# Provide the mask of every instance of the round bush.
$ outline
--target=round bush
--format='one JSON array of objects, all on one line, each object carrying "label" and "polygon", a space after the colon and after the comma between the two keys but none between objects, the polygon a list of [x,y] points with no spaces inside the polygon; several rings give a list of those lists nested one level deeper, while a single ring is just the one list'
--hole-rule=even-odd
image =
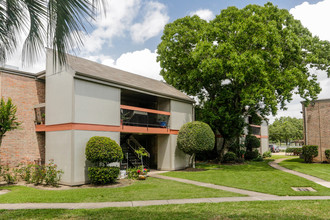
[{"label": "round bush", "polygon": [[318,156],[318,146],[316,145],[304,145],[302,148],[302,154],[305,162],[307,163],[311,163],[313,162],[313,158]]},{"label": "round bush", "polygon": [[89,167],[88,170],[88,176],[92,184],[102,185],[107,184],[114,183],[119,175],[120,170],[119,167]]},{"label": "round bush", "polygon": [[247,135],[245,139],[245,143],[246,147],[248,150],[252,150],[254,148],[259,148],[260,146],[260,140],[255,136],[251,135]]},{"label": "round bush", "polygon": [[214,148],[215,140],[215,136],[210,126],[205,123],[197,121],[193,121],[195,122],[189,122],[183,125],[179,131],[177,139],[177,147],[185,153],[191,155],[195,153],[199,153],[212,150]]},{"label": "round bush", "polygon": [[107,164],[112,162],[116,162],[122,160],[123,156],[122,150],[120,146],[113,140],[107,137],[95,136],[94,135],[87,143],[85,152],[86,158],[86,159],[97,165],[101,164],[102,162],[104,166]]},{"label": "round bush", "polygon": [[227,152],[224,156],[223,158],[223,162],[235,162],[237,159],[237,157],[235,153],[231,152]]}]

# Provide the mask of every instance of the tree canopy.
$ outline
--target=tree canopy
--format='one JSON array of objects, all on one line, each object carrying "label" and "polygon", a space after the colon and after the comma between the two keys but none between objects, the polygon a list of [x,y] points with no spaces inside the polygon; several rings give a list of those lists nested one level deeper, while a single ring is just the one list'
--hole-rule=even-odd
[{"label": "tree canopy", "polygon": [[22,53],[23,62],[35,62],[39,54],[43,51],[45,46],[52,48],[55,55],[53,60],[62,64],[66,62],[66,53],[72,50],[76,47],[80,47],[83,43],[81,38],[83,33],[86,32],[86,26],[95,16],[98,8],[104,8],[103,0],[2,0],[0,3],[0,63],[4,63],[8,58],[16,49],[19,41],[24,32],[28,34],[24,42]]},{"label": "tree canopy", "polygon": [[274,119],[276,120],[269,127],[269,137],[270,141],[277,142],[284,142],[288,144],[292,141],[297,140],[302,140],[303,138],[303,119],[299,119],[290,117],[281,117],[281,118]]},{"label": "tree canopy", "polygon": [[258,114],[263,118],[271,114],[275,115],[278,109],[285,109],[286,103],[291,101],[294,93],[298,94],[307,101],[316,99],[321,89],[317,81],[317,76],[309,71],[309,67],[324,70],[330,75],[330,43],[312,35],[307,29],[286,10],[268,3],[263,6],[249,5],[242,9],[231,7],[224,10],[212,20],[208,22],[196,16],[180,18],[165,26],[162,41],[158,46],[158,60],[161,66],[161,74],[166,82],[189,95],[197,97],[198,101],[196,118],[210,124],[213,130],[218,130],[226,140],[241,135],[246,124],[244,119],[248,116]]}]

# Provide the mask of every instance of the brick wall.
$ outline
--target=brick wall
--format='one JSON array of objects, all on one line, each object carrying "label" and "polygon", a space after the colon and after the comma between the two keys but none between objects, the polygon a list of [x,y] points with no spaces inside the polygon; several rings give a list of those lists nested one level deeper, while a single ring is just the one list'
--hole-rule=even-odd
[{"label": "brick wall", "polygon": [[321,162],[326,160],[325,154],[325,150],[330,148],[330,100],[318,100],[314,104],[310,104],[308,107],[304,108],[304,119],[305,141],[306,145],[319,145],[319,155],[315,159],[316,162]]},{"label": "brick wall", "polygon": [[40,159],[43,161],[45,160],[45,133],[35,133],[35,117],[34,106],[40,103],[45,103],[45,83],[41,81],[38,81],[33,78],[8,73],[0,72],[0,95],[6,99],[9,97],[12,98],[13,103],[17,106],[17,115],[18,121],[23,122],[19,129],[13,131],[7,132],[2,142],[0,149],[0,159],[2,164],[7,164],[11,166],[14,166],[22,162],[34,161]]}]

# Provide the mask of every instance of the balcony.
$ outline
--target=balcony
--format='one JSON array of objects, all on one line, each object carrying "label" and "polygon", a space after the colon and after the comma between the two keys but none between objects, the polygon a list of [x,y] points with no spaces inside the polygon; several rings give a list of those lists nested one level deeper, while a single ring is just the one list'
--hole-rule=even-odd
[{"label": "balcony", "polygon": [[261,127],[260,125],[256,125],[250,124],[249,127],[250,131],[252,135],[256,135],[255,136],[260,138],[261,134]]},{"label": "balcony", "polygon": [[120,105],[121,111],[121,126],[133,126],[151,128],[163,128],[168,129],[168,125],[170,114],[170,112],[162,111],[151,109],[137,107],[125,105]]},{"label": "balcony", "polygon": [[41,103],[35,106],[34,105],[35,117],[36,132],[44,131],[45,127],[45,103]]}]

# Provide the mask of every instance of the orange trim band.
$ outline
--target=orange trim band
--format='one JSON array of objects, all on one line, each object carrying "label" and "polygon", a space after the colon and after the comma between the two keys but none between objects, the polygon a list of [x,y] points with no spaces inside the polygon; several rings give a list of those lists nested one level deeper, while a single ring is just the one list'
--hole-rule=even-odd
[{"label": "orange trim band", "polygon": [[171,113],[169,112],[156,110],[143,108],[131,106],[124,105],[120,105],[121,110],[122,109],[133,110],[138,111],[151,113],[165,115],[171,115]]},{"label": "orange trim band", "polygon": [[260,125],[249,124],[250,127],[256,127],[260,128],[262,126]]},{"label": "orange trim band", "polygon": [[148,127],[126,126],[119,126],[101,125],[93,124],[71,123],[65,123],[67,124],[47,125],[36,125],[36,131],[38,132],[47,131],[45,132],[55,131],[76,130],[100,131],[122,132],[125,133],[136,133],[155,134],[172,134],[176,135],[178,134],[178,130],[173,130],[165,128],[152,128]]}]

